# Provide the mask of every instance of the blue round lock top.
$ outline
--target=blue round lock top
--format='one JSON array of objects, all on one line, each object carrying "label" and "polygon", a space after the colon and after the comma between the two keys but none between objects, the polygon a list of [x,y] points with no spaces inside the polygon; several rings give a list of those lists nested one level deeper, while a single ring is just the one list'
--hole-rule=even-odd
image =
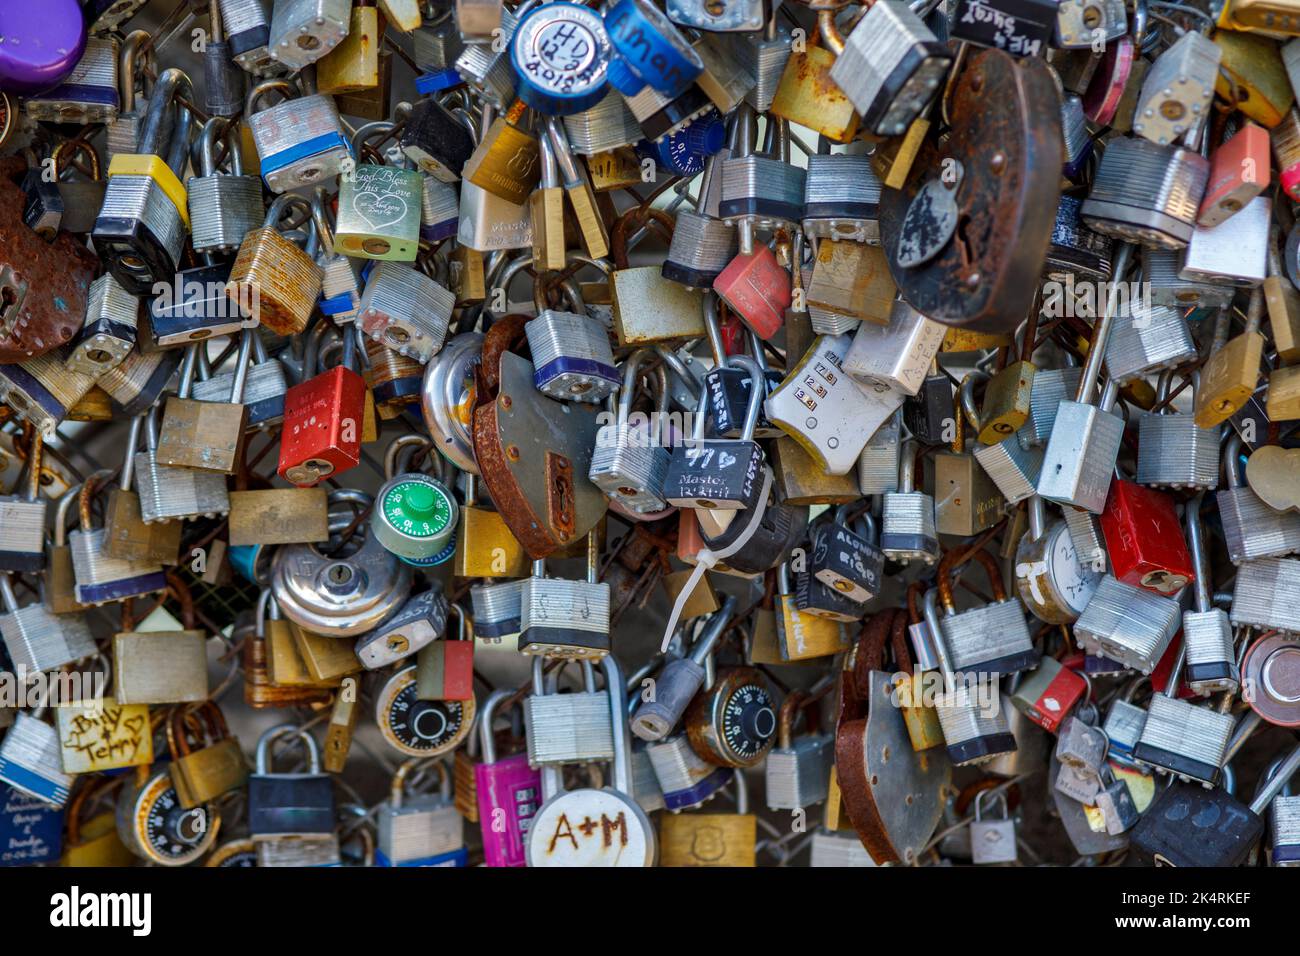
[{"label": "blue round lock top", "polygon": [[600,101],[608,91],[607,75],[612,53],[611,45],[601,16],[590,8],[571,2],[554,2],[532,9],[518,24],[511,42],[511,63],[519,79],[518,96],[528,106],[545,115],[566,116],[587,110]]},{"label": "blue round lock top", "polygon": [[703,171],[707,159],[718,152],[725,143],[725,126],[715,109],[709,112],[670,135],[652,143],[644,141],[637,147],[643,156],[649,156],[663,169],[680,176],[693,176]]},{"label": "blue round lock top", "polygon": [[680,95],[703,70],[703,62],[669,18],[646,0],[620,0],[605,13],[605,25],[616,55],[609,66],[609,83],[626,96],[634,95],[647,85],[670,98]]}]

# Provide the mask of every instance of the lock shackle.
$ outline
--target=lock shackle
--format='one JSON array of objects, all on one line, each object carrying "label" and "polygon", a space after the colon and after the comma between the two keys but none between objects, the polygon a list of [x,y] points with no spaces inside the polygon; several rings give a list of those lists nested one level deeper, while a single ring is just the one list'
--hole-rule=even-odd
[{"label": "lock shackle", "polygon": [[[1276,766],[1275,770],[1271,764],[1266,773],[1266,777],[1262,787],[1250,804],[1250,809],[1257,814],[1262,814],[1278,793],[1289,784],[1292,777],[1300,768],[1300,745],[1296,745]],[[1268,771],[1272,771],[1272,775],[1267,777]]]},{"label": "lock shackle", "polygon": [[478,714],[478,726],[479,748],[484,764],[492,764],[497,762],[495,742],[492,726],[497,710],[504,701],[513,697],[515,693],[513,689],[503,688],[494,691],[487,697]]},{"label": "lock shackle", "polygon": [[955,674],[937,608],[938,588],[931,587],[926,590],[922,603],[924,620],[927,624],[947,690],[951,691],[955,684]]},{"label": "lock shackle", "polygon": [[875,518],[869,510],[864,510],[855,520],[853,527],[854,531],[860,525],[863,529],[859,536],[869,544],[878,547],[878,526]]},{"label": "lock shackle", "polygon": [[1241,466],[1240,461],[1242,449],[1242,442],[1239,435],[1235,430],[1231,430],[1229,436],[1224,445],[1223,458],[1223,472],[1226,483],[1229,489],[1237,489],[1245,487],[1240,470]]},{"label": "lock shackle", "polygon": [[742,768],[735,768],[733,772],[732,783],[734,791],[734,802],[737,815],[749,815],[749,793],[745,776]]},{"label": "lock shackle", "polygon": [[976,370],[966,375],[963,379],[958,391],[961,415],[956,422],[959,439],[962,433],[963,422],[974,430],[978,430],[980,418],[975,392],[976,386],[988,382],[991,377],[985,372]]},{"label": "lock shackle", "polygon": [[1042,538],[1046,531],[1047,517],[1045,500],[1040,496],[1034,493],[1027,501],[1027,511],[1029,527],[1028,532],[1030,541],[1036,541]]},{"label": "lock shackle", "polygon": [[244,328],[241,333],[240,342],[237,354],[229,404],[242,405],[253,348],[253,340],[257,335],[257,328]]},{"label": "lock shackle", "polygon": [[531,663],[531,678],[532,694],[536,696],[544,696],[545,692],[545,688],[543,672],[543,658],[541,655],[533,656]]},{"label": "lock shackle", "polygon": [[737,601],[733,595],[727,595],[719,609],[710,615],[699,635],[692,646],[688,658],[692,662],[702,666],[712,653],[721,636],[725,632],[736,607]]},{"label": "lock shackle", "polygon": [[779,710],[778,719],[778,747],[785,750],[791,749],[792,745],[794,722],[804,704],[809,701],[809,695],[801,690],[793,690],[786,697]]},{"label": "lock shackle", "polygon": [[0,576],[0,599],[2,599],[5,611],[10,614],[17,612],[19,607],[12,581],[12,572],[7,572]]},{"label": "lock shackle", "polygon": [[180,369],[180,376],[176,398],[186,399],[190,397],[192,388],[196,375],[200,343],[196,342],[186,346]]},{"label": "lock shackle", "polygon": [[248,118],[257,112],[256,105],[262,97],[274,91],[278,91],[284,94],[285,99],[292,99],[297,97],[299,91],[286,79],[269,79],[257,84],[250,90],[245,99],[244,116]]},{"label": "lock shackle", "polygon": [[145,413],[132,418],[130,423],[123,462],[119,472],[119,488],[123,491],[130,491],[133,479],[134,469],[134,459],[144,425]]},{"label": "lock shackle", "polygon": [[[948,616],[956,614],[954,595],[954,588],[957,575],[956,560],[959,553],[956,549],[946,552],[940,562],[936,574],[939,596]],[[1006,601],[1006,591],[1001,569],[996,559],[986,551],[981,549],[970,555],[968,560],[973,560],[982,565],[989,580],[995,602],[1000,603]]]},{"label": "lock shackle", "polygon": [[710,289],[703,298],[703,316],[706,333],[715,364],[720,368],[727,363],[727,355],[721,332],[719,313],[719,300],[716,291]]},{"label": "lock shackle", "polygon": [[649,360],[654,359],[655,353],[648,348],[643,347],[636,350],[624,362],[622,383],[617,405],[616,422],[620,430],[625,429],[630,415],[639,371],[642,365]]},{"label": "lock shackle", "polygon": [[187,584],[173,571],[167,571],[166,576],[166,592],[176,598],[181,607],[181,619],[183,627],[188,630],[196,629],[196,615],[191,591]]},{"label": "lock shackle", "polygon": [[[137,149],[140,154],[164,156],[164,145],[170,145],[170,152],[174,153],[178,142],[186,152],[192,119],[188,110],[180,103],[180,99],[193,98],[193,88],[189,76],[182,70],[172,67],[162,72],[153,91],[148,108],[140,127],[137,142]],[[182,151],[180,161],[174,165],[169,155],[167,164],[179,176],[186,153]],[[169,133],[167,115],[174,106],[177,111]]]},{"label": "lock shackle", "polygon": [[290,723],[284,723],[270,728],[259,737],[255,754],[256,773],[261,776],[268,775],[271,765],[271,748],[274,741],[280,737],[292,736],[298,739],[308,752],[309,774],[320,775],[320,760],[319,749],[315,740],[305,729],[298,725]]},{"label": "lock shackle", "polygon": [[1187,503],[1185,516],[1188,544],[1194,576],[1194,599],[1196,611],[1201,614],[1213,609],[1210,585],[1210,576],[1200,511],[1205,498],[1205,492],[1201,491]]},{"label": "lock shackle", "polygon": [[278,195],[268,208],[263,223],[263,228],[278,229],[279,220],[283,217],[286,209],[293,207],[306,211],[307,217],[301,222],[306,222],[311,216],[312,212],[310,200],[303,196],[289,193]]},{"label": "lock shackle", "polygon": [[627,715],[627,698],[626,685],[622,668],[613,654],[607,654],[600,663],[605,676],[606,690],[608,696],[613,736],[612,788],[630,797],[633,793],[633,781],[631,765],[632,746],[630,724]]},{"label": "lock shackle", "polygon": [[59,499],[55,510],[54,531],[54,546],[59,547],[66,546],[67,522],[67,517],[73,506],[79,503],[81,490],[84,486],[81,482],[70,487]]},{"label": "lock shackle", "polygon": [[412,448],[414,457],[415,449],[426,450],[432,447],[432,443],[426,438],[420,435],[408,434],[396,437],[390,442],[385,452],[384,463],[384,474],[385,480],[390,480],[395,477],[398,472],[398,460],[404,448]]},{"label": "lock shackle", "polygon": [[600,575],[599,561],[602,548],[601,543],[597,535],[597,530],[595,526],[586,534],[586,579],[588,584],[598,584]]},{"label": "lock shackle", "polygon": [[706,420],[709,416],[709,391],[706,383],[701,383],[699,399],[694,414],[691,437],[687,444],[693,447],[700,447],[704,441],[705,426]]},{"label": "lock shackle", "polygon": [[1075,400],[1079,404],[1094,405],[1094,392],[1099,381],[1105,354],[1117,311],[1119,286],[1132,260],[1134,245],[1128,242],[1120,242],[1112,258],[1111,279],[1108,285],[1105,309],[1094,324],[1090,344]]},{"label": "lock shackle", "polygon": [[255,606],[254,631],[255,636],[261,638],[265,637],[265,622],[268,617],[273,620],[281,620],[279,606],[270,589],[262,589]]},{"label": "lock shackle", "polygon": [[98,150],[86,140],[82,139],[61,141],[54,149],[51,154],[54,165],[56,179],[61,179],[63,174],[66,170],[65,163],[80,155],[85,156],[88,162],[90,178],[94,181],[100,181],[102,174],[101,162]]},{"label": "lock shackle", "polygon": [[901,443],[899,470],[899,488],[897,494],[909,494],[914,492],[916,457],[919,446],[915,439],[909,438]]},{"label": "lock shackle", "polygon": [[[1281,770],[1286,760],[1286,755],[1280,755],[1273,760],[1265,769],[1262,775],[1261,784],[1266,784],[1276,778]],[[1283,783],[1280,792],[1282,796],[1293,796],[1292,789],[1290,784],[1295,774],[1293,770],[1291,777],[1288,777]]]},{"label": "lock shackle", "polygon": [[404,790],[408,777],[416,770],[434,769],[438,773],[440,794],[445,800],[451,797],[451,777],[446,768],[443,756],[439,755],[431,757],[412,757],[402,762],[395,773],[390,784],[389,803],[393,809],[403,808]]},{"label": "lock shackle", "polygon": [[913,658],[908,641],[908,634],[909,614],[897,608],[890,628],[889,641],[894,655],[896,669],[911,677],[915,670]]},{"label": "lock shackle", "polygon": [[79,510],[82,532],[88,534],[93,528],[91,513],[91,501],[94,495],[111,478],[114,473],[112,469],[101,469],[87,477],[81,487],[78,498]]},{"label": "lock shackle", "polygon": [[792,594],[792,587],[790,577],[789,561],[782,561],[777,569],[777,592],[779,596],[788,596]]},{"label": "lock shackle", "polygon": [[[134,30],[126,36],[122,43],[119,59],[118,89],[120,102],[119,115],[133,113],[136,105],[136,94],[135,87],[137,59],[140,55],[141,46],[152,39],[150,33],[144,30]],[[152,47],[145,51],[145,60],[152,59]]]},{"label": "lock shackle", "polygon": [[449,602],[448,607],[448,613],[456,615],[457,621],[456,641],[469,641],[473,639],[470,633],[470,624],[468,615],[462,606],[456,603]]},{"label": "lock shackle", "polygon": [[740,440],[745,441],[753,441],[763,403],[766,397],[766,382],[762,369],[752,357],[738,354],[729,357],[727,363],[731,367],[738,367],[748,372],[751,384],[750,393],[745,417],[743,421]]},{"label": "lock shackle", "polygon": [[[376,138],[380,133],[385,134],[377,141],[381,144],[391,138],[397,124],[389,120],[380,120],[366,123],[357,128],[351,139],[351,154],[359,159],[363,156],[363,147],[369,145],[369,141]],[[375,165],[385,165],[383,156],[375,146],[370,147],[379,157],[379,162]]]},{"label": "lock shackle", "polygon": [[982,803],[984,799],[996,790],[997,791],[994,795],[994,801],[1001,804],[1003,809],[1003,819],[1010,819],[1010,815],[1008,799],[1005,791],[997,788],[985,788],[977,793],[975,799],[975,821],[982,821]]},{"label": "lock shackle", "polygon": [[544,135],[538,138],[540,175],[538,188],[543,189],[557,188],[561,187],[559,166],[554,149],[548,135]]}]

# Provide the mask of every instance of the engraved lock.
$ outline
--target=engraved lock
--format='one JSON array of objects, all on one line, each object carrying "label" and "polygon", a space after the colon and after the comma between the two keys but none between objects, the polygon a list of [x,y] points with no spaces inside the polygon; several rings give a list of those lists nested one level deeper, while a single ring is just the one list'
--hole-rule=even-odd
[{"label": "engraved lock", "polygon": [[412,664],[396,672],[385,682],[376,699],[375,720],[386,743],[407,756],[435,756],[447,753],[461,744],[473,729],[476,705],[473,698],[462,700],[420,700],[417,691],[417,666]]},{"label": "engraved lock", "polygon": [[[276,601],[287,618],[312,633],[341,638],[356,636],[372,629],[400,607],[410,592],[411,574],[410,567],[392,554],[371,534],[358,529],[349,541],[320,547],[312,544],[285,545],[276,551],[271,568],[271,585]],[[332,492],[331,508],[349,501],[369,507],[372,499],[360,492]],[[330,521],[336,527],[339,518]]]},{"label": "engraved lock", "polygon": [[310,487],[329,476],[339,474],[359,464],[366,402],[366,387],[362,376],[352,369],[360,329],[346,325],[342,331],[342,364],[308,378],[290,388],[285,397],[285,423],[282,431],[278,474],[299,487]]},{"label": "engraved lock", "polygon": [[596,105],[604,96],[608,87],[606,77],[612,50],[609,37],[599,14],[579,4],[560,1],[538,5],[521,17],[510,40],[510,59],[518,79],[517,94],[522,101],[539,112],[551,116],[571,115]]},{"label": "engraved lock", "polygon": [[342,42],[349,32],[351,4],[347,0],[275,0],[271,17],[266,45],[270,55],[291,71],[297,71],[320,59]]},{"label": "engraved lock", "polygon": [[[342,171],[343,161],[351,157],[350,146],[344,134],[336,107],[330,96],[322,94],[298,96],[293,86],[284,80],[262,82],[249,91],[244,112],[260,161],[261,175],[271,192],[279,193],[331,179]],[[285,94],[288,98],[266,109],[257,110],[260,100],[273,90]]]},{"label": "engraved lock", "polygon": [[1120,581],[1149,589],[1171,597],[1190,582],[1194,574],[1191,559],[1180,531],[1172,497],[1162,492],[1116,478],[1112,483],[1100,520],[1112,573]]},{"label": "engraved lock", "polygon": [[880,590],[883,580],[884,555],[875,542],[875,520],[866,512],[854,523],[853,531],[841,520],[846,517],[842,507],[835,512],[835,520],[831,522],[822,521],[814,525],[809,573],[823,583],[854,601],[861,603],[871,600]]},{"label": "engraved lock", "polygon": [[532,575],[524,581],[520,596],[521,614],[518,647],[520,653],[532,656],[542,655],[591,661],[604,657],[610,651],[610,584],[599,580],[599,543],[593,530],[588,536],[586,580],[578,581],[546,577],[544,560],[535,561]]}]

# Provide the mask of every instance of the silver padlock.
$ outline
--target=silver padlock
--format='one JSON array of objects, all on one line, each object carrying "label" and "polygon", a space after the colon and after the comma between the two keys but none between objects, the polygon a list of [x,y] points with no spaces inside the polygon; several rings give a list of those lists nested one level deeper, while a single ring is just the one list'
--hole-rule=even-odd
[{"label": "silver padlock", "polygon": [[372,339],[403,355],[425,364],[441,349],[446,336],[455,302],[455,294],[418,269],[402,262],[382,261],[377,264],[370,276],[360,300],[359,317],[362,330]]},{"label": "silver padlock", "polygon": [[340,43],[349,33],[351,18],[351,0],[274,0],[268,32],[267,47],[271,55],[291,71],[297,71],[317,61]]},{"label": "silver padlock", "polygon": [[[1158,412],[1142,413],[1139,419],[1139,440],[1135,480],[1140,484],[1156,487],[1188,488],[1213,490],[1218,486],[1219,468],[1220,425],[1208,429],[1199,427],[1192,414],[1171,414],[1164,410]],[[1160,377],[1156,395],[1158,405],[1168,396],[1172,372],[1166,371]],[[1194,384],[1199,378],[1199,373],[1193,373]]]},{"label": "silver padlock", "polygon": [[888,558],[904,563],[919,559],[926,564],[933,564],[939,557],[939,543],[935,525],[934,501],[931,496],[914,488],[914,472],[917,447],[915,441],[908,439],[901,447],[898,490],[884,493],[882,497],[882,519],[880,546]]},{"label": "silver padlock", "polygon": [[985,790],[978,793],[975,800],[975,818],[970,824],[972,862],[978,865],[989,865],[1015,863],[1018,858],[1015,821],[1010,816],[1005,793],[999,793],[995,799],[1002,804],[1002,817],[998,819],[985,819],[982,815],[982,806],[989,792]]},{"label": "silver padlock", "polygon": [[589,661],[583,664],[585,690],[565,693],[557,693],[557,678],[552,674],[543,687],[543,658],[539,656],[532,659],[533,693],[524,699],[524,714],[529,764],[534,767],[612,759],[614,750],[613,733],[610,724],[609,691],[595,691],[594,674]]},{"label": "silver padlock", "polygon": [[20,609],[14,592],[10,575],[0,576],[0,593],[7,613],[0,617],[0,634],[11,661],[16,668],[24,668],[30,673],[51,671],[96,653],[96,647],[88,626],[82,614],[53,614],[39,601]]},{"label": "silver padlock", "polygon": [[1193,586],[1194,608],[1183,612],[1183,631],[1186,650],[1186,677],[1188,686],[1201,695],[1222,691],[1236,692],[1241,684],[1233,630],[1227,612],[1212,605],[1210,569],[1206,553],[1200,511],[1205,496],[1202,491],[1186,505],[1187,538],[1195,575]]},{"label": "silver padlock", "polygon": [[1177,601],[1159,595],[1146,589],[1121,582],[1107,573],[1101,580],[1087,606],[1074,625],[1075,638],[1086,652],[1110,658],[1144,674],[1151,673],[1181,625],[1181,608]]}]

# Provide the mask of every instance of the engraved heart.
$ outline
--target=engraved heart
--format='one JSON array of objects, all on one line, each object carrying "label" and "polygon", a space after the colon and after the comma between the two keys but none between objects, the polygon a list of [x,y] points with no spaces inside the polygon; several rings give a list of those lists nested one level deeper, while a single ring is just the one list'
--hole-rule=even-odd
[{"label": "engraved heart", "polygon": [[356,214],[366,222],[371,231],[377,231],[400,222],[407,214],[407,204],[404,198],[393,193],[381,194],[371,191],[365,191],[356,194],[353,201],[353,207]]},{"label": "engraved heart", "polygon": [[1300,449],[1286,449],[1269,444],[1258,449],[1248,458],[1246,466],[1246,478],[1250,487],[1261,500],[1277,511],[1300,511],[1300,483],[1295,476],[1300,472]]}]

